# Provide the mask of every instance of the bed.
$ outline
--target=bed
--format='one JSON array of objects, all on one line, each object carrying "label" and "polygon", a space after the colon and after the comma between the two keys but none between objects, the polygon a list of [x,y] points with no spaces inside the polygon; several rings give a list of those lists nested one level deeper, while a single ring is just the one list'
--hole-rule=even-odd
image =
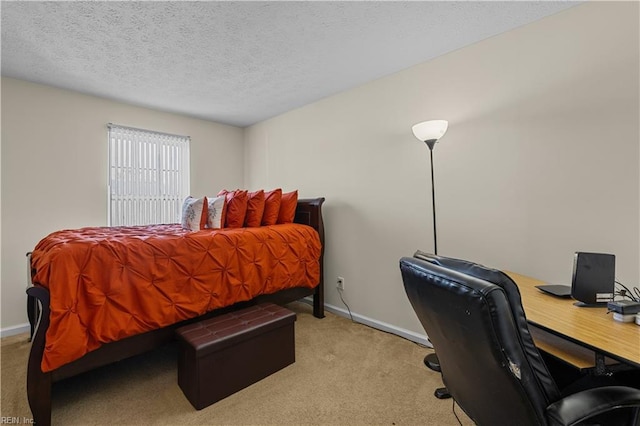
[{"label": "bed", "polygon": [[313,315],[318,318],[324,317],[323,261],[324,231],[321,208],[324,198],[298,200],[294,223],[252,228],[209,230],[190,233],[177,225],[119,228],[88,228],[60,231],[42,240],[28,256],[30,279],[27,307],[32,341],[27,370],[27,396],[36,425],[51,424],[51,397],[52,383],[156,348],[172,340],[177,327],[212,316],[266,301],[282,304],[313,295]]}]

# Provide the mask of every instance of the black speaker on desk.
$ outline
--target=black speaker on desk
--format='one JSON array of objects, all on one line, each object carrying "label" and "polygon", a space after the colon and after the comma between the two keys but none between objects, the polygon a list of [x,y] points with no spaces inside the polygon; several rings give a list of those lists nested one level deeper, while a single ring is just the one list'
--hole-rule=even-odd
[{"label": "black speaker on desk", "polygon": [[597,307],[606,306],[607,302],[613,300],[615,283],[615,256],[611,254],[596,253],[576,252],[574,256],[571,295],[576,301],[576,306],[590,306]]}]

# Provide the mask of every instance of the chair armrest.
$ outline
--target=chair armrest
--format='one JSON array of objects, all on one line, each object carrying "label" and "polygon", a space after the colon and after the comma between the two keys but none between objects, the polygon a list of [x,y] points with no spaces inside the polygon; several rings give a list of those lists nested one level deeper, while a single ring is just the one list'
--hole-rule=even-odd
[{"label": "chair armrest", "polygon": [[627,408],[640,407],[640,390],[633,388],[621,386],[606,386],[585,390],[568,396],[550,405],[546,410],[548,422],[552,425],[573,425],[592,417],[619,408]]}]

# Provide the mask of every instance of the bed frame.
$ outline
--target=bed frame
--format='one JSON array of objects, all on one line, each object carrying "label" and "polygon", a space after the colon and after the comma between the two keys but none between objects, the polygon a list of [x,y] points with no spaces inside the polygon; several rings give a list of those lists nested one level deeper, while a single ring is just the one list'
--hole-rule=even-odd
[{"label": "bed frame", "polygon": [[[313,315],[318,318],[324,318],[323,254],[324,250],[324,228],[321,208],[325,198],[303,199],[298,200],[294,222],[311,226],[318,231],[322,245],[320,260],[320,281],[318,286],[312,289],[304,287],[292,288],[269,295],[262,295],[250,301],[237,304],[210,312],[202,316],[159,329],[106,344],[76,360],[47,373],[42,372],[41,365],[45,344],[45,336],[49,325],[50,299],[49,291],[44,287],[29,280],[27,310],[29,321],[31,325],[31,339],[32,343],[28,362],[27,379],[27,394],[34,421],[39,426],[47,426],[51,424],[51,400],[52,384],[58,381],[159,347],[173,340],[175,329],[186,324],[231,311],[243,308],[249,305],[268,301],[279,304],[284,304],[309,296],[313,296]],[[28,254],[30,271],[30,252]]]}]

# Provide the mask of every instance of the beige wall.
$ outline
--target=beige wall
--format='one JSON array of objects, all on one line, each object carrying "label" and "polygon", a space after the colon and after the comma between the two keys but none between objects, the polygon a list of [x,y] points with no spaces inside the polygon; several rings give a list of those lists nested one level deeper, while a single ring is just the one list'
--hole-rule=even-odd
[{"label": "beige wall", "polygon": [[191,193],[198,195],[209,195],[224,187],[240,187],[243,183],[243,129],[127,105],[107,100],[9,78],[2,78],[2,178],[2,228],[1,325],[3,329],[25,323],[26,254],[44,235],[59,229],[107,225],[107,122],[191,136]]},{"label": "beige wall", "polygon": [[450,129],[434,150],[439,244],[439,254],[464,258],[533,276],[555,283],[570,283],[574,251],[610,252],[617,256],[617,279],[634,286],[640,282],[639,61],[638,2],[591,2],[454,52],[431,61],[252,126],[245,132],[246,152],[245,183],[251,187],[299,188],[302,196],[325,196],[327,303],[343,308],[333,283],[338,275],[345,277],[345,299],[353,312],[415,333],[422,331],[404,295],[397,260],[417,249],[433,250],[428,148],[412,136],[411,125],[427,119],[448,119]]}]

